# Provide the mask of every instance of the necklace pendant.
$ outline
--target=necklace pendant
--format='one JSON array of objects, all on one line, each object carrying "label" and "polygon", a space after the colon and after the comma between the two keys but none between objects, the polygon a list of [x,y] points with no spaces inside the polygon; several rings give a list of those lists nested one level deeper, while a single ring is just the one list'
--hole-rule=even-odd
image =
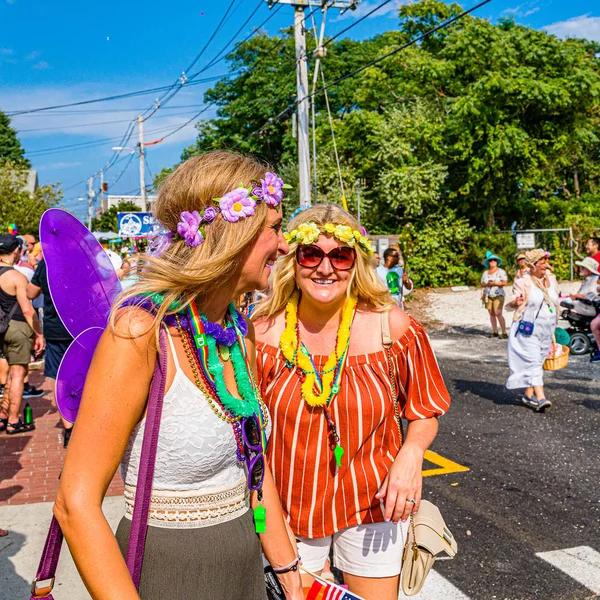
[{"label": "necklace pendant", "polygon": [[230,347],[226,346],[219,345],[218,348],[219,354],[223,362],[227,362],[229,360],[230,356]]},{"label": "necklace pendant", "polygon": [[342,462],[342,458],[345,452],[343,448],[338,444],[337,444],[334,449],[334,456],[336,461],[337,467],[340,467]]},{"label": "necklace pendant", "polygon": [[306,379],[306,375],[303,370],[299,367],[296,368],[296,373],[301,383],[304,383]]},{"label": "necklace pendant", "polygon": [[205,347],[206,343],[206,335],[204,334],[198,334],[194,336],[194,341],[197,348]]}]

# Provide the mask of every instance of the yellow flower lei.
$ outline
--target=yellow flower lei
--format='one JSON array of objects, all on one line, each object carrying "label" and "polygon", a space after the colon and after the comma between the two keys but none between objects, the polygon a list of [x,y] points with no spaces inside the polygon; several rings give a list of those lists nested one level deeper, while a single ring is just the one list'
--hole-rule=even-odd
[{"label": "yellow flower lei", "polygon": [[318,381],[313,370],[313,366],[308,356],[298,349],[297,325],[298,321],[298,306],[300,294],[296,292],[286,305],[286,327],[280,338],[280,347],[288,364],[297,364],[304,373],[306,377],[301,387],[303,399],[311,406],[326,406],[331,395],[336,361],[342,354],[346,348],[350,338],[350,330],[357,302],[357,297],[353,295],[347,299],[342,311],[340,325],[338,330],[336,350],[330,355],[325,365],[322,378],[322,390],[317,396],[314,391]]},{"label": "yellow flower lei", "polygon": [[320,228],[314,223],[309,222],[300,224],[297,229],[284,233],[287,243],[297,242],[304,245],[310,245],[314,243],[318,240],[320,234],[323,233],[334,236],[340,241],[352,247],[356,244],[370,255],[374,254],[374,249],[369,239],[361,234],[362,233],[347,226],[339,224],[327,223]]}]

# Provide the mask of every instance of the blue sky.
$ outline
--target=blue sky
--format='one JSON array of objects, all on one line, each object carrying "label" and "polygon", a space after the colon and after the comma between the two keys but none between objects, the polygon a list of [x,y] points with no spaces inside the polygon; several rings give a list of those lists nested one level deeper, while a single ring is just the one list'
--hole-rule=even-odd
[{"label": "blue sky", "polygon": [[[229,0],[218,2],[194,2],[182,0],[171,5],[151,0],[141,3],[107,0],[100,2],[29,0],[0,0],[0,110],[9,111],[74,102],[172,84],[189,64],[207,41],[229,4]],[[106,164],[132,119],[150,107],[158,93],[126,99],[13,117],[13,123],[42,184],[60,181],[65,189],[65,205],[79,215],[85,214],[85,184],[80,183]],[[492,20],[512,14],[518,22],[562,36],[586,37],[600,41],[600,2],[593,0],[494,0],[475,14]],[[158,139],[183,124],[202,108],[203,93],[211,83],[182,87],[179,93],[144,124],[146,142]],[[270,15],[265,0],[237,0],[224,28],[210,45],[194,69],[204,67],[221,49],[256,7],[261,7],[239,36],[241,40]],[[193,122],[161,143],[147,148],[147,161],[151,175],[178,161],[181,150],[195,140]],[[126,150],[106,175],[112,193],[137,193],[139,178],[137,157],[130,161]],[[347,35],[359,39],[396,27],[398,0],[394,0],[383,9],[353,28]],[[341,16],[335,11],[330,11],[326,32],[333,35],[379,4],[382,0],[363,0],[356,11]],[[293,22],[292,7],[285,5],[263,28],[272,35]],[[200,76],[208,77],[226,73],[227,65],[223,60]],[[466,9],[478,2],[460,2]],[[59,148],[74,144],[88,144],[75,148]],[[138,141],[136,131],[129,145]]]}]

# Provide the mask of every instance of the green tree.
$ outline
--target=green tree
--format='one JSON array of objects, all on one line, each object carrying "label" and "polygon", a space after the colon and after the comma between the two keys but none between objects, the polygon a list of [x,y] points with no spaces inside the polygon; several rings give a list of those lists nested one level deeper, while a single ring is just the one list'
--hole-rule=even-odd
[{"label": "green tree", "polygon": [[0,111],[0,163],[8,161],[29,168],[31,163],[24,157],[25,152],[17,136],[16,131],[12,128],[10,118],[4,112]]},{"label": "green tree", "polygon": [[109,232],[118,232],[118,212],[137,212],[141,209],[135,203],[129,202],[120,202],[117,206],[113,206],[101,214],[100,217],[92,219],[92,231]]},{"label": "green tree", "polygon": [[21,164],[16,164],[11,161],[7,161],[0,166],[0,226],[5,234],[9,223],[15,223],[20,233],[38,236],[39,222],[44,211],[56,205],[62,198],[62,194],[57,185],[40,186],[32,195],[23,189],[27,180],[28,169]]}]

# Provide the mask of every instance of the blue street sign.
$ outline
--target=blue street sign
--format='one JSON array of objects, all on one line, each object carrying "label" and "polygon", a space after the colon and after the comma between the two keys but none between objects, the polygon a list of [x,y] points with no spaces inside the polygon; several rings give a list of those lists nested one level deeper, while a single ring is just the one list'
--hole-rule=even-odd
[{"label": "blue street sign", "polygon": [[118,212],[118,232],[120,236],[127,237],[146,237],[152,230],[155,223],[152,213],[146,212]]}]

